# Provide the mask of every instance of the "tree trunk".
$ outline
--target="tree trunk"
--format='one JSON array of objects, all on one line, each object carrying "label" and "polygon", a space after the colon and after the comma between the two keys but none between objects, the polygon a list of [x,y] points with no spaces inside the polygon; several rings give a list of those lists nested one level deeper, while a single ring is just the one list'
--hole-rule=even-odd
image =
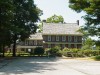
[{"label": "tree trunk", "polygon": [[16,55],[16,45],[17,35],[15,33],[14,37],[13,42],[14,40],[13,45],[13,57],[17,56]]},{"label": "tree trunk", "polygon": [[3,55],[1,56],[5,57],[5,52],[4,45],[2,45],[2,46]]}]

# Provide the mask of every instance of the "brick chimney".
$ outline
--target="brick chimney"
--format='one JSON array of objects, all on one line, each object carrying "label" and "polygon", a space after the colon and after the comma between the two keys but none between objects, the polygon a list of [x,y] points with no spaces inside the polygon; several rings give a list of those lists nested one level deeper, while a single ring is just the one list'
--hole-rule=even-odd
[{"label": "brick chimney", "polygon": [[46,20],[42,20],[43,23],[46,23]]}]

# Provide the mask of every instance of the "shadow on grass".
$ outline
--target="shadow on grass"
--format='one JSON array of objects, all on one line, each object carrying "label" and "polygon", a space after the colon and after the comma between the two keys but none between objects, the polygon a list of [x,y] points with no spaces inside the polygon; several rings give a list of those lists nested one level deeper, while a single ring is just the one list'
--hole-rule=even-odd
[{"label": "shadow on grass", "polygon": [[53,67],[57,65],[59,65],[55,62],[59,60],[59,59],[53,57],[47,58],[49,57],[18,57],[14,59],[13,60],[13,61],[6,66],[0,69],[0,75],[6,75],[17,74],[21,74],[28,73],[26,74],[31,73],[40,73],[40,74],[46,71],[50,71],[57,70],[57,69]]}]

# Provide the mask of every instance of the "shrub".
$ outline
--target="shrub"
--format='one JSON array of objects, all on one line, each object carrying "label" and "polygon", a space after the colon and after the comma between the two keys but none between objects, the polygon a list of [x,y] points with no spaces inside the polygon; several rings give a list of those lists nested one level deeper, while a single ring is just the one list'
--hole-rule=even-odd
[{"label": "shrub", "polygon": [[58,53],[59,55],[59,50],[62,49],[58,46],[56,46],[54,47],[49,50],[51,56],[57,56]]},{"label": "shrub", "polygon": [[62,51],[60,49],[56,54],[57,55],[55,56],[62,57]]},{"label": "shrub", "polygon": [[100,55],[96,56],[95,55],[94,60],[96,60],[100,61]]},{"label": "shrub", "polygon": [[34,49],[34,53],[35,55],[39,55],[39,56],[44,54],[44,48],[42,47],[37,47]]}]

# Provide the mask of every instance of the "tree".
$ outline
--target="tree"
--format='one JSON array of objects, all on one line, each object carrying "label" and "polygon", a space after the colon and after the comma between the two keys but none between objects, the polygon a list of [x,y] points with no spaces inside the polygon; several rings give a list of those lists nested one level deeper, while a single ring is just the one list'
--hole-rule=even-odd
[{"label": "tree", "polygon": [[35,33],[35,32],[37,28],[36,24],[34,23],[37,22],[39,20],[39,16],[40,16],[42,11],[38,8],[35,6],[37,5],[35,5],[33,0],[0,0],[0,32],[1,30],[0,34],[2,38],[0,38],[0,42],[1,44],[0,46],[4,45],[3,46],[3,48],[5,43],[6,45],[8,40],[8,42],[11,41],[10,44],[13,43],[13,56],[17,56],[15,54],[16,46],[16,42],[19,38],[20,35],[20,39],[23,40],[28,37],[31,33]]},{"label": "tree", "polygon": [[95,43],[91,38],[87,38],[85,41],[84,43],[83,41],[83,47],[81,48],[86,49],[92,49],[92,47]]},{"label": "tree", "polygon": [[9,28],[11,24],[11,22],[9,22],[13,19],[12,10],[13,12],[13,8],[12,3],[13,5],[12,0],[0,0],[0,51],[3,51],[3,57],[4,55],[4,48],[6,45],[10,45],[11,41],[11,36]]},{"label": "tree", "polygon": [[46,22],[49,23],[63,23],[64,22],[64,18],[60,15],[59,16],[55,15],[54,15],[49,18],[47,18]]},{"label": "tree", "polygon": [[40,13],[41,15],[41,10],[40,9],[35,6],[37,5],[35,5],[33,0],[13,0],[14,12],[13,10],[14,19],[12,21],[11,31],[13,38],[12,36],[13,40],[13,56],[17,56],[15,55],[16,45],[16,40],[18,39],[20,38],[18,37],[19,35],[21,40],[23,40],[28,37],[29,37],[29,35],[35,32],[36,32],[37,26],[35,25],[35,21],[36,23],[39,19]]},{"label": "tree", "polygon": [[94,36],[95,36],[95,35],[100,37],[100,3],[99,5],[100,1],[100,0],[69,0],[69,7],[79,13],[83,11],[87,14],[86,15],[82,17],[86,20],[86,23],[84,27],[84,31],[85,30],[90,34],[88,35]]}]

